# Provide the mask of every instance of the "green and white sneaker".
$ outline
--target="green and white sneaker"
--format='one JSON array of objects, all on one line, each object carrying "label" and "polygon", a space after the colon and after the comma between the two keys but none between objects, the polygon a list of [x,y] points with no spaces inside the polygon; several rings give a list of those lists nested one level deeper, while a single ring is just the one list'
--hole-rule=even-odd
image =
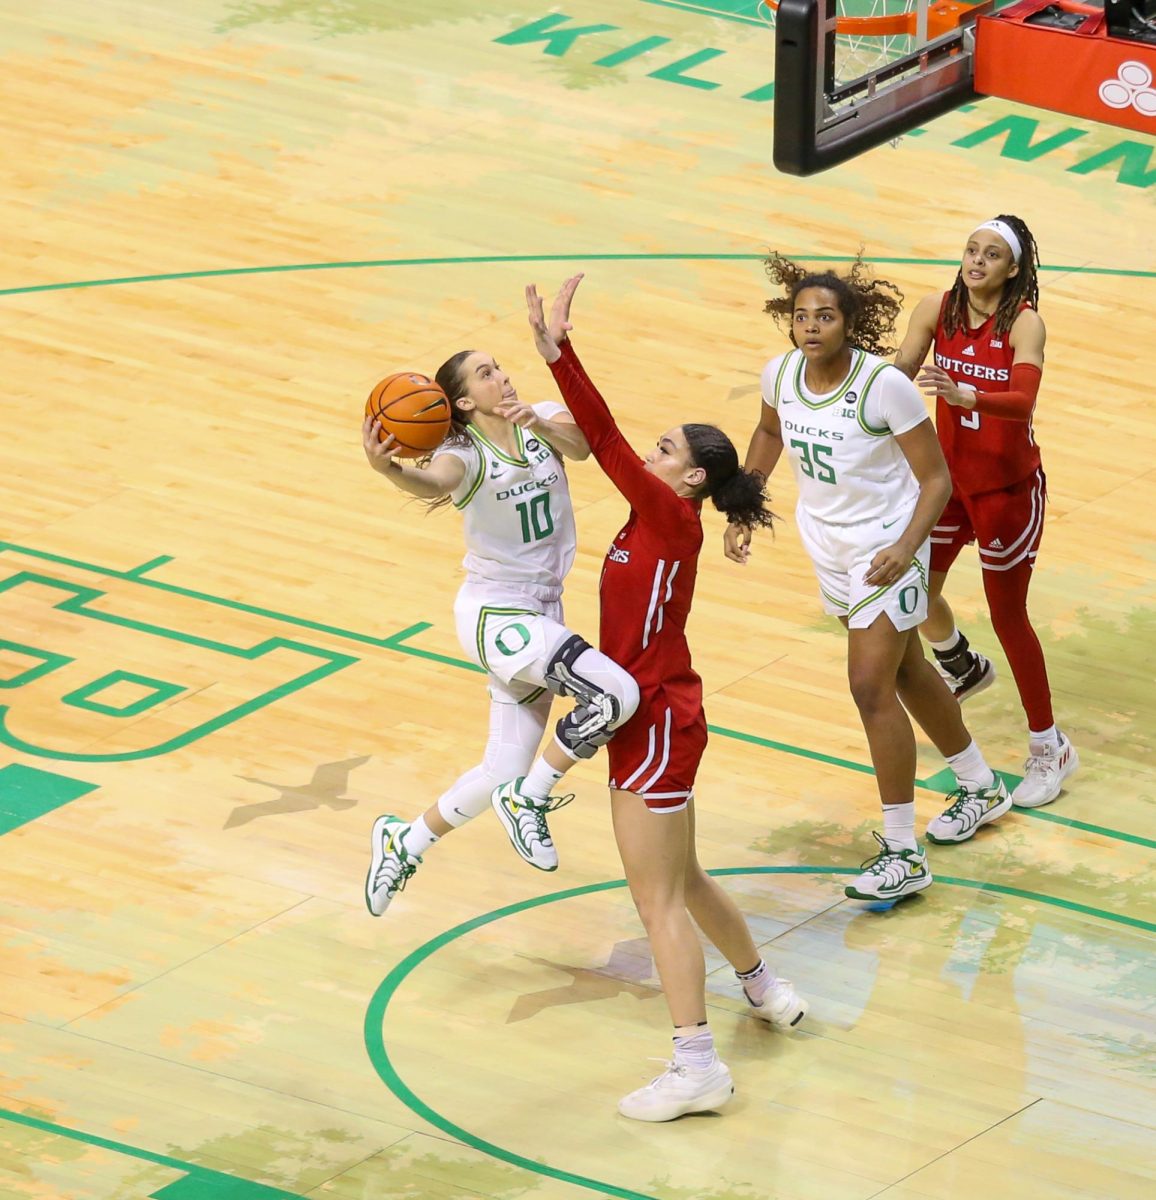
[{"label": "green and white sneaker", "polygon": [[845,887],[845,896],[862,900],[899,899],[927,888],[933,881],[924,850],[893,849],[877,831],[872,833],[880,847],[879,853],[862,864],[863,873]]},{"label": "green and white sneaker", "polygon": [[365,897],[368,910],[374,916],[383,915],[395,895],[403,890],[421,862],[421,857],[411,857],[405,850],[401,839],[411,826],[390,815],[383,815],[375,821],[371,835],[371,862],[365,885]]},{"label": "green and white sneaker", "polygon": [[981,826],[996,821],[1012,808],[1012,798],[1002,780],[997,776],[995,784],[989,787],[971,790],[961,786],[947,796],[949,804],[941,814],[930,821],[926,830],[926,838],[934,844],[958,843],[970,839]]},{"label": "green and white sneaker", "polygon": [[543,871],[555,871],[558,865],[558,856],[548,828],[547,814],[569,803],[574,798],[573,794],[565,796],[539,799],[526,796],[519,790],[525,778],[523,776],[494,788],[491,797],[491,803],[517,853],[529,864]]}]

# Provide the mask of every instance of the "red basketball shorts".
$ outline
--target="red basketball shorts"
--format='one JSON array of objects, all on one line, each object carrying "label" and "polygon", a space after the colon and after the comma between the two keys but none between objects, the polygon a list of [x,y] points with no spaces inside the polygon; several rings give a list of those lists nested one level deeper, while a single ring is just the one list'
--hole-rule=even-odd
[{"label": "red basketball shorts", "polygon": [[700,707],[696,718],[688,724],[677,725],[679,718],[661,698],[643,696],[638,712],[616,732],[608,746],[609,758],[610,788],[636,793],[642,797],[650,810],[660,812],[673,812],[684,808],[692,797],[696,774],[708,739],[706,719]]},{"label": "red basketball shorts", "polygon": [[1029,570],[1034,564],[1042,536],[1045,515],[1046,483],[1042,470],[1037,469],[1032,475],[1010,488],[967,497],[954,492],[931,534],[931,572],[947,572],[965,544],[977,541],[983,571],[1004,572],[1025,564]]}]

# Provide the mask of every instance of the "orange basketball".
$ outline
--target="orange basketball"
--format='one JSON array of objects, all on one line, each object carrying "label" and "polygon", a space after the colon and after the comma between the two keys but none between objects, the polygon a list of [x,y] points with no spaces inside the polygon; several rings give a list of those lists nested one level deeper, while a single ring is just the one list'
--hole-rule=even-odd
[{"label": "orange basketball", "polygon": [[415,458],[427,454],[441,444],[451,428],[451,408],[447,396],[438,384],[423,374],[402,371],[385,378],[373,388],[366,402],[365,413],[381,422],[381,441],[392,434],[400,445],[399,458]]}]

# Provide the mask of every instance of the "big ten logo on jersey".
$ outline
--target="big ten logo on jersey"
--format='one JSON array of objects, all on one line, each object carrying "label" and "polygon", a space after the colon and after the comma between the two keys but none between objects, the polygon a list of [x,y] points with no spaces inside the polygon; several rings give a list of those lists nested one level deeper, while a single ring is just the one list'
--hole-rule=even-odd
[{"label": "big ten logo on jersey", "polygon": [[800,424],[789,420],[782,420],[782,427],[789,431],[811,437],[835,441],[844,441],[844,434],[840,431],[825,430],[819,427]]},{"label": "big ten logo on jersey", "polygon": [[849,391],[843,399],[843,406],[840,413],[843,418],[853,420],[857,419],[857,414],[858,394],[854,391]]},{"label": "big ten logo on jersey", "polygon": [[[355,657],[274,633],[288,619],[256,609],[240,612],[225,601],[142,580],[143,573],[108,571],[82,564],[23,570],[0,560],[0,743],[32,756],[87,762],[129,761],[170,753],[236,723],[358,661]],[[77,578],[100,582],[100,590]]]}]

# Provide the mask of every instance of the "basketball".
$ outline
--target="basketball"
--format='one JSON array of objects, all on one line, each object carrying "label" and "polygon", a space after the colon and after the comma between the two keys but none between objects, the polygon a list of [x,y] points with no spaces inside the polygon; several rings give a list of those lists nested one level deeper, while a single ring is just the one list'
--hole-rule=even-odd
[{"label": "basketball", "polygon": [[373,388],[366,402],[365,414],[378,420],[381,426],[380,437],[383,442],[391,433],[401,447],[396,454],[401,458],[416,458],[428,453],[441,444],[451,428],[451,410],[448,398],[439,385],[425,375],[412,372],[402,372],[388,376]]}]

